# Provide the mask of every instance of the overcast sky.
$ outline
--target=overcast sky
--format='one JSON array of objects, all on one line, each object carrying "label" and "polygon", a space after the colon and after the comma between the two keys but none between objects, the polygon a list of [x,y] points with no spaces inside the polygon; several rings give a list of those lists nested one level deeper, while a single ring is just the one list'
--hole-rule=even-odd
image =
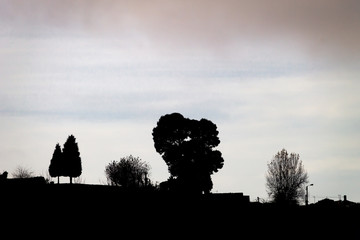
[{"label": "overcast sky", "polygon": [[106,183],[105,166],[110,162],[132,154],[149,163],[152,181],[161,182],[169,177],[166,164],[155,150],[151,134],[159,118],[166,113],[179,112],[188,118],[210,120],[217,125],[221,142],[218,148],[224,156],[224,167],[212,176],[214,185],[213,192],[242,192],[253,200],[257,197],[268,199],[265,186],[266,165],[281,148],[299,154],[313,186],[309,189],[312,202],[327,197],[337,200],[339,195],[347,195],[349,200],[360,202],[360,13],[360,2],[356,0],[308,0],[300,1],[218,0],[127,1],[43,0],[0,0],[0,171],[13,172],[18,165],[28,168],[37,174],[46,174],[56,143],[63,145],[70,133],[76,137],[81,154],[83,169],[82,180],[90,184]]}]

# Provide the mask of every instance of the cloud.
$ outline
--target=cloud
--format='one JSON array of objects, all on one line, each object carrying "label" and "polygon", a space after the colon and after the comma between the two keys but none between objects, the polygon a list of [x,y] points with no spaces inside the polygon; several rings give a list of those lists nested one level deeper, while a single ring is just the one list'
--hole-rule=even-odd
[{"label": "cloud", "polygon": [[285,42],[294,47],[300,47],[310,55],[328,58],[357,59],[360,49],[360,31],[358,31],[360,23],[360,3],[355,0],[338,1],[334,0],[299,1],[277,0],[271,2],[259,0],[237,1],[233,0],[209,1],[202,0],[190,1],[165,1],[161,0],[145,1],[116,1],[112,0],[104,1],[50,1],[38,0],[34,2],[22,1],[2,1],[2,6],[0,13],[4,28],[8,24],[16,24],[32,31],[37,28],[46,28],[46,32],[67,31],[72,31],[76,33],[85,31],[96,36],[110,36],[130,39],[139,45],[157,47],[163,50],[166,46],[169,51],[196,51],[196,49],[205,49],[210,51],[231,53],[234,46],[245,44],[250,41],[256,41],[268,46],[272,41]]}]

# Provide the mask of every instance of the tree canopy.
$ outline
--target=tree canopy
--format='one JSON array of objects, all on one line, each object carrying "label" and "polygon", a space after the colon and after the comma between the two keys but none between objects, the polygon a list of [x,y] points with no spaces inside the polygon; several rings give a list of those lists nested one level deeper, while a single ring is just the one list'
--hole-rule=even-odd
[{"label": "tree canopy", "polygon": [[139,188],[147,185],[149,182],[148,178],[150,167],[147,163],[143,161],[138,157],[134,157],[132,155],[125,157],[121,158],[120,161],[113,161],[106,166],[105,171],[106,176],[109,184],[111,185],[120,186],[127,188]]},{"label": "tree canopy", "polygon": [[174,190],[197,193],[204,192],[209,193],[213,186],[211,178],[211,174],[217,171],[223,167],[224,160],[220,151],[214,149],[220,142],[218,135],[217,126],[209,120],[205,119],[197,120],[189,119],[184,117],[179,113],[172,113],[160,117],[156,127],[152,131],[155,149],[162,157],[167,164],[171,180],[171,186]]},{"label": "tree canopy", "polygon": [[285,149],[283,149],[276,154],[270,163],[268,163],[268,168],[266,178],[266,185],[268,193],[271,199],[276,203],[284,205],[285,204],[290,204],[294,203],[298,204],[299,199],[303,196],[303,185],[308,182],[308,176],[300,159],[299,154],[293,153],[289,154]]}]

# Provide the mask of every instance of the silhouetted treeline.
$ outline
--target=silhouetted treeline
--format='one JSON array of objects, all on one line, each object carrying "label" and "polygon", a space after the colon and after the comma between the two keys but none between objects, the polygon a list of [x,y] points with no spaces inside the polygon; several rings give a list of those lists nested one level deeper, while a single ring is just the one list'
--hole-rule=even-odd
[{"label": "silhouetted treeline", "polygon": [[[142,238],[161,237],[174,238],[218,238],[223,239],[244,237],[286,239],[302,236],[302,232],[305,228],[313,236],[324,238],[339,233],[345,238],[354,239],[353,233],[358,233],[360,205],[349,201],[324,201],[306,206],[300,206],[296,204],[283,204],[250,202],[250,197],[241,193],[211,193],[212,185],[211,175],[223,167],[224,161],[221,152],[215,149],[220,142],[216,125],[207,119],[195,120],[184,118],[179,112],[162,116],[153,130],[153,138],[156,151],[161,155],[168,167],[170,177],[158,187],[152,185],[148,177],[149,166],[138,158],[130,157],[121,158],[119,162],[114,161],[105,166],[105,173],[110,185],[67,184],[47,184],[44,177],[37,177],[8,179],[6,171],[0,177],[0,207],[11,212],[2,218],[18,230],[32,235],[24,230],[27,226],[30,230],[43,231],[59,238],[94,237],[94,231],[99,230],[101,238],[126,236]],[[289,156],[285,150],[275,156],[270,166],[269,185],[273,187],[275,199],[295,201],[301,195],[299,189],[302,184],[307,182],[307,176],[304,171],[286,171],[290,170],[303,170],[297,155]],[[69,176],[72,184],[72,177],[80,176],[82,172],[80,153],[75,138],[72,134],[66,142],[63,149],[57,144],[50,162],[49,171],[52,177]],[[287,180],[294,176],[302,177],[301,181],[275,181],[276,175]],[[3,224],[1,228],[6,230],[7,226]]]}]

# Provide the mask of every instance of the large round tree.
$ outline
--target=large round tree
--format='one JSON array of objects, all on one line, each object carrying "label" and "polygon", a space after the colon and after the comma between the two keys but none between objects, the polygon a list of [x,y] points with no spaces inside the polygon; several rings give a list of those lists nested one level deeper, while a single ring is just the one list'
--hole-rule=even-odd
[{"label": "large round tree", "polygon": [[216,125],[207,119],[196,120],[185,118],[179,113],[172,113],[160,117],[158,122],[152,133],[156,151],[160,154],[168,166],[169,173],[171,174],[169,183],[171,183],[170,188],[176,191],[181,191],[191,193],[209,193],[213,186],[211,178],[211,175],[223,167],[224,160],[220,151],[214,149],[220,142]]}]

